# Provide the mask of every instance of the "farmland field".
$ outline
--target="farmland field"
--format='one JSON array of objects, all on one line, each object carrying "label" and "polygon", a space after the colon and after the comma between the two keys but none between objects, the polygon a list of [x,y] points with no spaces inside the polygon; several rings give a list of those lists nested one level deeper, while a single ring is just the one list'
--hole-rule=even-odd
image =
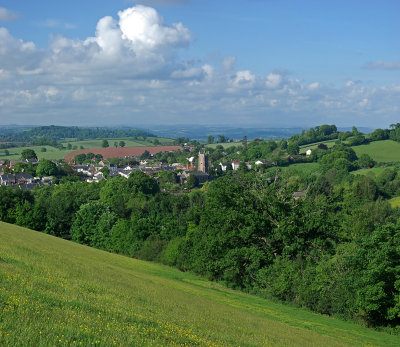
[{"label": "farmland field", "polygon": [[[19,159],[22,151],[25,149],[29,148],[34,150],[38,157],[38,159],[53,159],[60,160],[73,151],[73,149],[69,150],[60,150],[54,147],[50,146],[31,146],[27,147],[18,147],[6,149],[9,151],[9,156],[5,155],[4,150],[0,149],[0,159]],[[114,146],[114,142],[125,141],[125,147],[153,146],[153,143],[149,141],[154,141],[155,138],[150,137],[145,140],[135,140],[127,138],[107,139],[111,148]],[[68,143],[77,148],[74,150],[79,150],[81,146],[85,149],[98,148],[102,148],[102,139],[93,139],[78,141],[71,139],[71,141],[61,143],[66,147]],[[158,138],[158,139],[162,145],[171,145],[173,141],[172,139]],[[42,148],[46,148],[45,152],[40,151]]]},{"label": "farmland field", "polygon": [[128,346],[162,345],[247,346],[343,346],[351,345],[396,346],[400,345],[400,337],[376,331],[357,325],[227,289],[223,286],[171,268],[100,251],[41,233],[0,222],[0,346],[92,345],[105,346],[115,345]]},{"label": "farmland field", "polygon": [[400,161],[400,143],[390,140],[380,141],[372,142],[366,145],[356,146],[352,147],[358,156],[359,156],[365,153],[378,162],[389,162]]}]

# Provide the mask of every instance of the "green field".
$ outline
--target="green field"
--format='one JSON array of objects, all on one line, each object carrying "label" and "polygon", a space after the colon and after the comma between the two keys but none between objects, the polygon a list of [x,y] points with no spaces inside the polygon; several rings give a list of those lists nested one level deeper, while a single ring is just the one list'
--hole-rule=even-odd
[{"label": "green field", "polygon": [[285,170],[289,170],[301,172],[305,174],[310,175],[317,171],[319,168],[319,163],[313,162],[311,163],[298,163],[292,164],[286,167],[283,167],[282,170],[287,171]]},{"label": "green field", "polygon": [[363,154],[367,154],[377,162],[389,162],[400,161],[400,143],[390,140],[380,141],[372,142],[366,145],[356,146],[352,147],[356,153],[358,157]]},{"label": "green field", "polygon": [[305,154],[308,149],[315,149],[317,148],[319,144],[323,143],[323,144],[327,145],[328,148],[330,148],[334,146],[336,140],[332,140],[328,141],[323,141],[314,143],[301,146],[300,147],[300,154]]},{"label": "green field", "polygon": [[340,346],[352,345],[400,346],[400,337],[378,332],[364,327],[273,302],[227,289],[221,285],[206,281],[194,275],[180,272],[172,268],[104,252],[37,232],[0,222],[0,346],[63,346],[88,345],[109,346],[190,345],[213,346]]},{"label": "green field", "polygon": [[[34,150],[38,157],[38,159],[55,159],[57,160],[62,159],[68,154],[74,150],[61,150],[51,146],[31,146],[29,147],[19,147],[6,149],[9,151],[9,155],[6,157],[4,150],[0,149],[0,159],[19,159],[22,151],[25,149],[29,148]],[[151,146],[153,145],[152,141],[156,138],[149,137],[145,140],[134,140],[127,138],[107,139],[109,143],[110,147],[114,146],[114,142],[125,141],[125,147],[130,147]],[[98,148],[102,148],[102,139],[94,139],[78,141],[72,139],[68,142],[61,142],[66,147],[69,142],[73,146],[78,147],[75,150],[79,150],[81,145],[85,149]],[[158,138],[161,145],[171,145],[174,139]],[[42,147],[46,147],[46,152],[41,152]]]},{"label": "green field", "polygon": [[353,174],[360,175],[365,175],[363,176],[374,174],[372,175],[377,175],[381,174],[386,168],[393,169],[395,168],[392,166],[388,166],[386,167],[375,167],[368,169],[361,169],[354,171],[350,172]]}]

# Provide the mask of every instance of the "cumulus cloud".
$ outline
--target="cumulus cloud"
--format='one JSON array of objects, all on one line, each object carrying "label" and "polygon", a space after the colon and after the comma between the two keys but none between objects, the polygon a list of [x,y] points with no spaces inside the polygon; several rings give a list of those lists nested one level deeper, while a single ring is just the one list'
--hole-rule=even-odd
[{"label": "cumulus cloud", "polygon": [[5,8],[1,7],[0,8],[0,21],[2,21],[7,22],[15,20],[17,18],[17,14]]},{"label": "cumulus cloud", "polygon": [[281,85],[282,81],[282,77],[280,74],[274,73],[270,73],[267,77],[265,83],[266,87],[270,89],[275,89],[279,87]]},{"label": "cumulus cloud", "polygon": [[171,26],[164,26],[162,18],[154,8],[139,5],[119,12],[118,14],[120,18],[119,22],[119,26],[121,30],[123,39],[127,39],[135,51],[146,50],[153,50],[159,47],[170,46],[184,46],[189,42],[191,37],[189,30],[180,23],[176,23]]},{"label": "cumulus cloud", "polygon": [[239,87],[243,87],[250,88],[253,86],[256,79],[255,75],[250,72],[249,70],[244,70],[246,71],[239,71],[237,72],[233,82],[234,86]]}]

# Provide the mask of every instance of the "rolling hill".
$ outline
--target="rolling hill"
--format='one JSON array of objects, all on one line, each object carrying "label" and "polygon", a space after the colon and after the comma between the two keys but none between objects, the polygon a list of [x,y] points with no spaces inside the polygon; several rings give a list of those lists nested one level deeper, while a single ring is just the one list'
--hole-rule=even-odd
[{"label": "rolling hill", "polygon": [[165,345],[193,345],[216,346],[238,345],[247,346],[334,346],[357,345],[395,346],[400,344],[400,337],[379,332],[357,325],[227,289],[221,285],[168,267],[108,253],[27,229],[0,222],[0,346],[96,345],[101,346],[119,345],[128,346]]}]

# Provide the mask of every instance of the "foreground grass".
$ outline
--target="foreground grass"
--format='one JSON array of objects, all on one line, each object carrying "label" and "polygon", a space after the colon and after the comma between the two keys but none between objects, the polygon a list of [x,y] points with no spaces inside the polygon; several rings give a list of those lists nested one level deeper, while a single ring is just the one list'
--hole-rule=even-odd
[{"label": "foreground grass", "polygon": [[[66,150],[60,150],[54,147],[50,146],[41,146],[19,147],[12,148],[6,149],[9,151],[9,155],[5,155],[4,150],[0,149],[0,159],[20,159],[21,153],[24,150],[28,148],[33,149],[37,155],[39,159],[45,159],[52,160],[50,159],[60,160],[70,153],[75,150],[79,150],[81,146],[85,149],[98,148],[102,148],[102,139],[93,139],[78,141],[71,139],[70,141],[62,142],[65,147],[69,144],[76,147],[76,149]],[[144,140],[136,140],[129,138],[125,138],[107,139],[111,148],[114,146],[114,142],[125,141],[125,147],[130,147],[153,146],[153,142],[156,138],[154,137],[149,137]],[[171,139],[161,138],[157,138],[159,141],[161,145],[171,145],[174,141]],[[46,152],[41,152],[42,148],[46,148]]]},{"label": "foreground grass", "polygon": [[192,345],[219,346],[231,345],[254,346],[329,346],[360,345],[395,346],[400,344],[400,338],[341,321],[233,291],[195,276],[166,267],[104,252],[5,223],[0,223],[0,346],[13,346],[97,345],[101,346]]}]

